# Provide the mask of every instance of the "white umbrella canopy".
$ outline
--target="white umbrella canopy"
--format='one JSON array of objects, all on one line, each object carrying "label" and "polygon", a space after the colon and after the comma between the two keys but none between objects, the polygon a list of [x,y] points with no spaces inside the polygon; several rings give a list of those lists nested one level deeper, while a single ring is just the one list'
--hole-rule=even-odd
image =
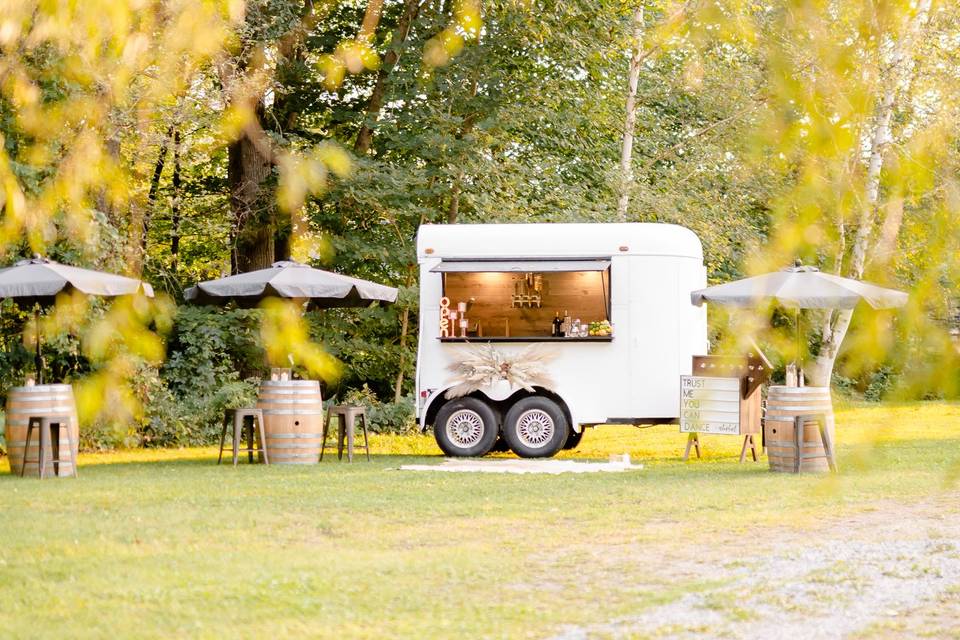
[{"label": "white umbrella canopy", "polygon": [[863,299],[874,309],[886,309],[904,306],[908,299],[908,294],[868,283],[821,272],[818,268],[804,265],[798,260],[794,266],[783,270],[702,289],[691,293],[691,302],[699,307],[705,302],[742,307],[756,307],[770,301],[796,310],[797,353],[800,354],[800,309],[852,309]]},{"label": "white umbrella canopy", "polygon": [[874,309],[885,309],[903,306],[909,297],[906,293],[847,278],[825,273],[815,267],[798,265],[779,271],[710,287],[692,292],[691,297],[693,304],[700,306],[705,302],[744,307],[754,307],[771,300],[785,307],[811,309],[851,309],[861,300],[865,300]]},{"label": "white umbrella canopy", "polygon": [[21,302],[45,304],[53,303],[57,294],[74,289],[84,294],[109,297],[134,294],[140,291],[151,298],[154,294],[151,285],[136,279],[103,272],[65,265],[36,255],[33,259],[20,260],[12,266],[0,270],[0,298],[16,298]]},{"label": "white umbrella canopy", "polygon": [[150,297],[155,296],[151,285],[140,280],[114,274],[64,265],[37,255],[33,258],[21,260],[9,267],[0,269],[0,299],[16,299],[19,305],[35,307],[35,320],[37,324],[36,353],[36,366],[41,384],[43,379],[43,370],[39,326],[39,307],[53,304],[60,293],[75,291],[88,295],[111,297],[134,294],[141,292]]},{"label": "white umbrella canopy", "polygon": [[264,299],[270,297],[306,300],[315,308],[360,307],[373,303],[388,304],[397,301],[398,289],[368,281],[318,269],[293,261],[280,261],[267,268],[200,283],[184,291],[185,299],[196,304],[223,304],[232,300],[240,306],[254,306]]}]

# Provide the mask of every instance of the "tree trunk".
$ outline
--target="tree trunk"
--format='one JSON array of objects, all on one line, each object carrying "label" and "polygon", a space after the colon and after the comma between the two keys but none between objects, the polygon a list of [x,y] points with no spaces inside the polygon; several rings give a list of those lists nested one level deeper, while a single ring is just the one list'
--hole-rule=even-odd
[{"label": "tree trunk", "polygon": [[[243,133],[239,139],[228,146],[228,182],[230,186],[230,202],[234,220],[235,238],[233,249],[234,257],[232,261],[235,272],[244,272],[269,267],[275,260],[275,246],[272,192],[265,184],[271,173],[272,161],[263,148],[252,139],[249,133]],[[257,108],[257,116],[261,116],[263,108]]]},{"label": "tree trunk", "polygon": [[357,154],[363,155],[371,148],[373,137],[373,126],[383,106],[387,79],[399,60],[401,51],[409,33],[411,25],[416,18],[420,10],[422,0],[405,0],[403,10],[392,38],[390,48],[385,54],[377,76],[374,88],[367,105],[363,122],[357,136],[354,149]]},{"label": "tree trunk", "polygon": [[[895,47],[884,84],[883,94],[877,107],[864,190],[864,203],[859,216],[853,246],[848,276],[857,279],[862,278],[869,256],[869,244],[875,228],[879,212],[880,184],[885,152],[891,140],[891,122],[899,97],[909,93],[913,69],[913,45],[928,17],[931,0],[920,0],[915,14]],[[827,314],[822,327],[822,337],[820,350],[813,364],[807,371],[807,377],[815,386],[829,386],[840,347],[849,327],[853,309],[837,311]],[[894,242],[903,219],[893,209],[893,216],[885,221],[881,242]]]},{"label": "tree trunk", "polygon": [[642,2],[635,11],[633,19],[633,38],[630,65],[628,75],[628,91],[625,108],[625,118],[621,149],[619,197],[617,208],[617,216],[620,221],[626,221],[629,202],[629,191],[633,179],[632,164],[632,151],[636,120],[636,98],[643,52],[642,47],[644,20],[644,8]]},{"label": "tree trunk", "polygon": [[[121,133],[116,112],[112,109],[106,116],[104,123],[104,130],[102,134],[105,139],[104,150],[112,162],[119,164],[121,148]],[[95,195],[95,207],[104,214],[115,228],[120,229],[122,225],[115,207],[108,197],[106,188],[100,188]],[[105,86],[99,85],[96,92],[99,98],[108,103],[108,90]],[[134,247],[128,245],[127,249],[129,253],[134,253]],[[138,227],[134,225],[134,230]]]},{"label": "tree trunk", "polygon": [[462,176],[461,175],[454,183],[451,190],[451,194],[447,212],[447,218],[446,220],[448,224],[455,224],[458,218],[459,212],[460,193],[461,189],[459,181]]},{"label": "tree trunk", "polygon": [[409,328],[409,317],[410,311],[409,306],[405,306],[402,311],[401,316],[401,329],[399,341],[400,352],[399,369],[395,382],[394,395],[394,402],[399,402],[402,397],[402,391],[405,374],[406,360],[406,354],[405,350]]},{"label": "tree trunk", "polygon": [[[408,337],[410,325],[410,306],[404,306],[401,315],[401,329],[399,339],[400,355],[399,368],[395,382],[394,393],[394,402],[399,402],[402,397],[402,389],[405,376],[406,360],[406,354],[405,349]],[[412,286],[414,281],[416,265],[409,265],[407,269],[406,287]],[[421,226],[425,221],[422,215],[420,221]]]},{"label": "tree trunk", "polygon": [[168,152],[168,142],[173,133],[172,125],[168,130],[162,141],[155,166],[147,198],[147,205],[141,221],[140,237],[141,251],[142,255],[145,256],[148,248],[148,236],[153,210],[155,206],[159,190],[160,183]]},{"label": "tree trunk", "polygon": [[179,250],[180,240],[180,215],[181,193],[181,179],[180,148],[181,138],[179,129],[174,130],[173,153],[173,174],[172,178],[173,196],[171,206],[171,228],[170,247],[172,262],[172,270],[175,276],[178,271]]},{"label": "tree trunk", "polygon": [[358,40],[371,41],[374,35],[381,16],[383,4],[383,0],[368,0],[363,20],[358,35]]}]

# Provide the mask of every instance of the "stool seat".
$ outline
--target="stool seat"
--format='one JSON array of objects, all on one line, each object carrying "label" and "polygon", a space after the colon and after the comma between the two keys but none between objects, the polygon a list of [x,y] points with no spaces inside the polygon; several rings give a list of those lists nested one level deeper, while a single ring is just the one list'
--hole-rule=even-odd
[{"label": "stool seat", "polygon": [[370,454],[365,410],[364,406],[350,405],[329,405],[323,430],[320,460],[322,462],[328,437],[330,422],[332,418],[336,417],[338,421],[337,445],[338,459],[342,460],[345,439],[346,443],[348,461],[353,462],[353,456],[355,428],[358,417],[363,433],[367,460],[370,461]]},{"label": "stool seat", "polygon": [[[239,408],[235,409],[226,409],[224,417],[218,461],[218,465],[221,464],[225,445],[225,438],[231,418],[233,423],[233,434],[232,443],[233,465],[237,466],[239,453],[247,452],[249,464],[254,462],[254,453],[258,453],[258,459],[265,464],[269,464],[264,430],[263,413],[260,408]],[[247,437],[247,447],[241,448],[242,440],[244,433]],[[254,432],[255,424],[257,437],[260,439],[258,448]]]},{"label": "stool seat", "polygon": [[[43,480],[46,476],[46,454],[49,447],[54,468],[54,476],[60,477],[60,464],[70,463],[73,477],[78,477],[77,462],[77,443],[71,442],[69,435],[69,421],[60,416],[42,415],[37,415],[28,417],[28,426],[24,446],[24,450],[20,473],[21,478],[25,475],[27,463],[37,462],[39,469],[39,478]],[[28,460],[27,454],[34,429],[39,431],[38,456],[37,460]],[[68,459],[61,458],[62,445],[66,444],[69,455]],[[67,435],[65,439],[61,436],[61,429],[67,429]]]}]

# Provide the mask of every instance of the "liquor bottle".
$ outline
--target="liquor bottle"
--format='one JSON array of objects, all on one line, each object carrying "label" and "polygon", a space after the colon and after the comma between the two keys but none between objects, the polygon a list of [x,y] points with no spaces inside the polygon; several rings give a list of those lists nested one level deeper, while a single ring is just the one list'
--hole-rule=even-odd
[{"label": "liquor bottle", "polygon": [[566,336],[570,335],[571,327],[571,319],[568,312],[569,311],[565,311],[562,323],[562,336]]},{"label": "liquor bottle", "polygon": [[559,311],[555,312],[555,317],[552,322],[552,331],[551,335],[554,337],[562,337],[562,321],[559,316]]}]

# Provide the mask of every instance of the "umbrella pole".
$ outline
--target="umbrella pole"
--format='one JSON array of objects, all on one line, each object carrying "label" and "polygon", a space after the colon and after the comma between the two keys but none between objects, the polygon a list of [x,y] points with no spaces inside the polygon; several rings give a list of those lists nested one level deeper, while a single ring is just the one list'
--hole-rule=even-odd
[{"label": "umbrella pole", "polygon": [[36,349],[35,364],[37,379],[38,384],[43,384],[43,376],[42,363],[41,346],[40,323],[39,314],[40,316],[39,304],[36,304],[34,309],[35,321],[35,329],[36,333],[35,338]]},{"label": "umbrella pole", "polygon": [[801,329],[800,325],[801,319],[801,311],[800,307],[797,307],[796,312],[796,347],[797,349],[795,361],[797,365],[797,386],[804,386],[801,382],[802,379],[803,363],[801,347]]}]

